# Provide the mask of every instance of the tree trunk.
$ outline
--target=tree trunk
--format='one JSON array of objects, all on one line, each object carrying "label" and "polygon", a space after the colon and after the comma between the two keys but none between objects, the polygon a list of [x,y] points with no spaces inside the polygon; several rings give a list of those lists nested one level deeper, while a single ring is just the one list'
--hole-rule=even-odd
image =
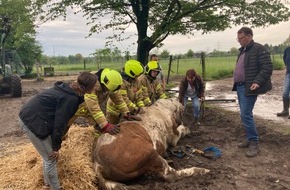
[{"label": "tree trunk", "polygon": [[137,50],[137,60],[141,62],[144,66],[147,64],[148,60],[149,53],[152,48],[151,42],[147,40],[141,39],[140,41],[139,39]]}]

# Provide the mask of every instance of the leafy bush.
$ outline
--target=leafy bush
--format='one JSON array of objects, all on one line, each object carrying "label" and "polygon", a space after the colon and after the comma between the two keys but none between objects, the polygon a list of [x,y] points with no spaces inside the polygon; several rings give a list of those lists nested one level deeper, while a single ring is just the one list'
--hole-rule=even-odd
[{"label": "leafy bush", "polygon": [[274,60],[272,61],[273,65],[273,69],[276,70],[283,70],[285,67],[284,63],[282,61]]}]

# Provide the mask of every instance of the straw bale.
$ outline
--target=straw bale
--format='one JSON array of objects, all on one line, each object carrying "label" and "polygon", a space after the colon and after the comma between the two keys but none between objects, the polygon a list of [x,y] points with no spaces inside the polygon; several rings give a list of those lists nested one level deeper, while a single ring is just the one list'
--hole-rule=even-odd
[{"label": "straw bale", "polygon": [[[64,189],[77,190],[81,189],[92,190],[97,190],[96,174],[93,169],[93,165],[91,153],[94,139],[96,136],[92,127],[81,128],[72,126],[69,131],[68,138],[63,143],[60,152],[61,155],[58,164],[59,179]],[[43,185],[42,162],[41,158],[31,143],[27,143],[19,146],[11,146],[10,153],[0,159],[0,189],[7,190],[13,189],[14,190],[21,190],[25,189],[30,190],[37,190],[41,189]],[[12,155],[11,152],[15,152]]]}]

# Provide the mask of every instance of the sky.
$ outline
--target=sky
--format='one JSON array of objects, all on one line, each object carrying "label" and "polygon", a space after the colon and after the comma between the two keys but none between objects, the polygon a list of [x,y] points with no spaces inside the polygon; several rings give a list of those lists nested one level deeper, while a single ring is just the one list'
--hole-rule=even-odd
[{"label": "sky", "polygon": [[[50,56],[63,56],[74,55],[79,53],[86,57],[89,56],[98,49],[105,49],[106,37],[113,34],[114,31],[108,30],[98,34],[93,34],[92,36],[88,37],[90,26],[86,26],[86,20],[80,15],[69,14],[66,20],[64,21],[60,19],[56,21],[52,21],[39,25],[37,32],[37,39],[43,47],[43,54]],[[208,34],[202,34],[198,32],[193,36],[184,36],[180,35],[168,36],[163,42],[164,45],[159,49],[153,48],[150,53],[160,53],[164,50],[168,51],[172,54],[185,54],[190,49],[195,52],[205,51],[206,52],[210,52],[215,49],[221,51],[228,51],[233,47],[239,48],[239,44],[236,39],[238,29],[242,27],[242,25],[219,32],[215,32]],[[290,19],[288,22],[284,22],[264,28],[253,28],[254,37],[253,40],[262,44],[277,45],[285,41],[290,36]],[[137,46],[136,44],[137,36],[134,36],[129,40],[119,42],[115,41],[111,47],[116,46],[123,52],[130,51],[132,55],[136,53]],[[131,28],[127,33],[135,33],[134,28]]]}]

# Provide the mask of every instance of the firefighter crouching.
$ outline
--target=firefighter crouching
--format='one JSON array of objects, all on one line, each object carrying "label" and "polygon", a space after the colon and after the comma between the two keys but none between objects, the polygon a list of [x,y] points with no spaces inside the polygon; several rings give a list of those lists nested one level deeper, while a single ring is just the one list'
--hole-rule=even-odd
[{"label": "firefighter crouching", "polygon": [[145,106],[148,106],[155,102],[155,101],[159,99],[163,99],[167,98],[167,97],[162,86],[158,80],[156,80],[159,73],[160,73],[161,69],[161,68],[158,62],[156,61],[149,61],[147,65],[145,67],[145,74],[142,74],[138,79],[140,82],[142,87],[143,95],[143,99]]},{"label": "firefighter crouching", "polygon": [[[143,98],[141,85],[139,81],[137,79],[144,71],[144,69],[140,62],[136,60],[128,60],[125,64],[122,72],[121,73],[122,78],[123,82],[121,86],[120,90],[119,90],[130,112],[130,119],[136,120],[140,120],[140,118],[134,114],[143,113],[144,113],[143,107],[145,106],[142,100]],[[107,104],[107,112],[106,117],[110,123],[115,124],[119,123],[119,122],[121,118],[121,114],[122,112],[118,105],[114,103],[114,101],[110,98],[109,97]],[[127,117],[126,115],[125,118]]]},{"label": "firefighter crouching", "polygon": [[96,73],[97,77],[97,81],[93,92],[89,94],[84,94],[84,103],[80,105],[78,110],[75,115],[71,120],[72,123],[78,116],[85,117],[89,120],[89,123],[94,125],[96,122],[95,128],[103,133],[117,134],[119,132],[120,128],[116,125],[108,122],[107,118],[105,117],[104,113],[101,109],[100,105],[107,100],[108,97],[113,101],[120,110],[122,116],[128,116],[129,110],[119,91],[122,84],[122,78],[119,72],[106,68],[104,69],[101,69]]}]

